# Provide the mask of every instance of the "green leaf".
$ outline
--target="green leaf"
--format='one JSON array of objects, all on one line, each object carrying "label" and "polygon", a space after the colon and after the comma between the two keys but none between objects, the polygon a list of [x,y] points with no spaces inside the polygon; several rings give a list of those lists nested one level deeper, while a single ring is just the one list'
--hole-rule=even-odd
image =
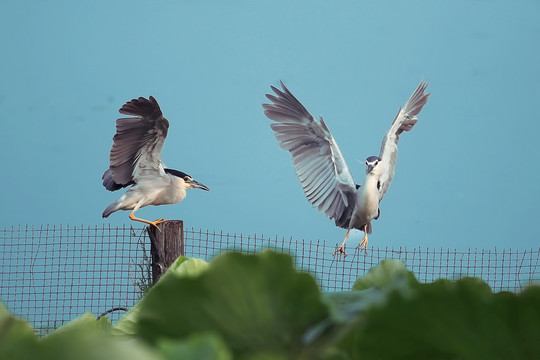
[{"label": "green leaf", "polygon": [[398,292],[405,296],[411,296],[419,284],[413,273],[407,270],[403,262],[393,260],[385,260],[379,265],[370,269],[366,275],[358,279],[353,287],[353,291],[345,292],[328,293],[323,296],[324,301],[329,305],[334,322],[339,323],[347,323],[355,320],[360,312],[365,311],[374,306],[383,306],[393,292]]},{"label": "green leaf", "polygon": [[229,253],[218,256],[211,263],[207,270],[196,277],[177,276],[174,272],[170,272],[156,283],[140,304],[138,333],[148,340],[154,343],[164,338],[173,339],[182,339],[192,334],[213,332],[220,335],[236,357],[259,353],[266,353],[270,356],[295,355],[298,359],[315,350],[316,344],[306,345],[303,341],[303,336],[308,328],[329,316],[327,306],[321,301],[319,288],[312,276],[295,270],[291,256],[265,251],[257,255],[246,255],[238,253]]},{"label": "green leaf", "polygon": [[145,346],[135,340],[128,342],[120,340],[109,335],[108,319],[102,318],[98,323],[92,314],[84,314],[84,315],[62,326],[46,336],[39,341],[39,355],[34,359],[69,360],[73,359],[84,360],[102,359],[121,360],[156,360],[160,359],[157,355]]},{"label": "green leaf", "polygon": [[173,273],[177,276],[193,277],[198,275],[205,271],[209,264],[205,261],[201,259],[193,258],[189,258],[182,256],[176,259],[163,276],[167,276],[167,273]]},{"label": "green leaf", "polygon": [[111,322],[108,317],[104,316],[97,320],[97,324],[100,329],[105,333],[107,334],[111,332],[112,326]]},{"label": "green leaf", "polygon": [[397,290],[408,291],[417,287],[418,287],[419,283],[412,272],[408,271],[404,263],[397,260],[383,260],[379,265],[370,269],[366,275],[358,279],[353,286],[353,290],[362,290],[372,288],[388,290],[390,288]]},{"label": "green leaf", "polygon": [[[209,263],[201,259],[191,258],[180,256],[173,263],[162,277],[163,278],[159,280],[166,279],[171,276],[178,278],[179,277],[193,277],[197,276],[206,270]],[[139,316],[141,304],[144,300],[144,296],[140,301],[118,320],[112,327],[111,334],[119,336],[130,336],[135,335],[137,323]],[[145,296],[152,292],[153,286]]]},{"label": "green leaf", "polygon": [[250,354],[245,357],[242,357],[242,360],[286,360],[291,358],[286,356],[287,355],[281,354],[270,353],[260,352],[262,353]]},{"label": "green leaf", "polygon": [[216,334],[195,334],[183,340],[164,340],[158,342],[158,347],[164,359],[169,360],[179,359],[202,360],[229,360],[233,359],[230,352],[222,340]]},{"label": "green leaf", "polygon": [[31,326],[24,320],[18,319],[11,315],[9,313],[2,303],[0,303],[0,359],[35,359],[39,354],[37,339]]},{"label": "green leaf", "polygon": [[81,316],[72,320],[51,332],[44,336],[43,340],[54,338],[62,335],[62,334],[75,332],[84,331],[89,331],[100,330],[108,327],[103,325],[103,323],[111,322],[106,318],[99,319],[101,321],[98,325],[98,322],[92,313],[86,313]]},{"label": "green leaf", "polygon": [[[487,359],[540,359],[540,288],[532,288],[519,295],[504,292],[493,294],[488,286],[479,279],[465,278],[455,282],[440,280],[430,284],[416,285],[412,282],[414,289],[408,292],[398,291],[391,292],[384,306],[373,307],[358,316],[355,328],[344,338],[338,347],[352,358],[373,359]],[[381,289],[385,288],[384,280],[376,284]]]}]

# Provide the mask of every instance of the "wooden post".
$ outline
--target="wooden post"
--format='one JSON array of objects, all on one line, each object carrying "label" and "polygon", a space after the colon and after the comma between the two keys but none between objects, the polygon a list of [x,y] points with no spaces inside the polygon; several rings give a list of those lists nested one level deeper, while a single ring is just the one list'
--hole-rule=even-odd
[{"label": "wooden post", "polygon": [[177,257],[184,254],[183,227],[183,220],[171,220],[166,222],[159,224],[160,232],[155,226],[147,226],[147,231],[149,235],[151,243],[152,269],[152,280],[154,284],[165,272],[171,264],[175,261]]}]

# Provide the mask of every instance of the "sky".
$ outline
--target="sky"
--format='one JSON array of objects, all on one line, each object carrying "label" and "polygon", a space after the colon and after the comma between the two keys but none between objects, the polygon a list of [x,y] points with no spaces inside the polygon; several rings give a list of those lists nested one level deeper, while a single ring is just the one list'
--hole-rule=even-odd
[{"label": "sky", "polygon": [[[287,152],[280,149],[261,107],[271,86],[283,82],[314,116],[323,115],[357,183],[362,183],[365,157],[378,154],[382,140],[397,112],[421,81],[429,82],[430,97],[414,130],[401,135],[395,177],[380,206],[382,216],[374,223],[369,245],[464,249],[481,248],[537,249],[540,243],[537,231],[540,194],[540,151],[538,147],[540,88],[540,1],[355,1],[150,1],[146,0],[78,2],[66,1],[4,0],[0,17],[0,100],[1,226],[53,224],[76,225],[131,224],[126,210],[101,219],[102,210],[124,192],[106,192],[100,179],[106,168],[119,107],[134,97],[154,95],[171,126],[162,153],[165,166],[186,172],[212,189],[208,192],[193,189],[181,204],[143,208],[137,212],[138,217],[182,219],[188,228],[340,243],[346,233],[307,202]],[[356,246],[364,234],[355,230],[349,239],[349,246]]]}]

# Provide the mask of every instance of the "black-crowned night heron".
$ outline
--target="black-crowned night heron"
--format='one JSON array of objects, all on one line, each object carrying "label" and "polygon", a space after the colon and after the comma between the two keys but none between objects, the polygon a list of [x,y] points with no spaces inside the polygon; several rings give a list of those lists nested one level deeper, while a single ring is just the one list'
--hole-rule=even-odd
[{"label": "black-crowned night heron", "polygon": [[397,154],[397,146],[400,134],[404,131],[410,131],[418,120],[417,116],[427,102],[429,94],[423,94],[428,84],[422,82],[415,91],[402,109],[400,109],[382,143],[379,156],[369,156],[366,160],[366,170],[363,184],[359,186],[355,183],[336,142],[322,118],[318,122],[281,82],[282,91],[272,86],[271,88],[277,96],[265,94],[272,104],[263,104],[264,112],[268,118],[276,122],[270,125],[280,143],[281,148],[290,152],[296,172],[308,200],[329,218],[335,220],[336,226],[347,229],[343,243],[334,253],[346,254],[344,248],[351,229],[358,229],[364,231],[364,237],[358,246],[367,249],[368,236],[372,231],[371,220],[377,219],[380,215],[379,204],[387,190],[393,177]]},{"label": "black-crowned night heron", "polygon": [[139,208],[150,205],[161,205],[178,203],[185,198],[187,189],[197,188],[208,191],[210,189],[181,171],[165,168],[161,160],[161,152],[169,127],[169,121],[164,117],[156,100],[151,96],[147,99],[142,97],[128,101],[118,110],[122,114],[136,116],[129,118],[121,118],[116,120],[116,133],[113,138],[113,143],[110,153],[110,167],[102,176],[104,187],[111,192],[131,185],[124,195],[109,205],[102,214],[103,219],[119,210],[132,210],[129,216],[131,220],[138,221],[155,226],[169,220],[159,219],[152,221],[136,218],[135,213]]}]

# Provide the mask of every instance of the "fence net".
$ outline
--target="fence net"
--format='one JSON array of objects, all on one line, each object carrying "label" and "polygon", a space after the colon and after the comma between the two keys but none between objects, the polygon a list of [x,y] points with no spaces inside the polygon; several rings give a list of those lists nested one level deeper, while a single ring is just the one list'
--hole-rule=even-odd
[{"label": "fence net", "polygon": [[[138,301],[151,282],[151,265],[150,244],[145,227],[75,226],[45,226],[40,227],[20,226],[0,229],[0,299],[12,313],[29,321],[38,334],[43,334],[86,312],[91,312],[97,316],[111,309],[117,309],[108,315],[113,322]],[[455,279],[465,276],[481,277],[494,291],[517,291],[533,283],[540,283],[540,248],[525,250],[470,249],[463,251],[447,249],[370,247],[367,255],[358,248],[346,250],[350,255],[341,259],[331,256],[338,244],[329,244],[321,240],[312,241],[288,239],[261,235],[246,235],[184,228],[185,256],[209,260],[224,251],[238,251],[253,253],[266,249],[293,254],[297,268],[311,273],[317,280],[323,291],[330,292],[350,290],[355,281],[371,268],[386,259],[402,260],[421,282],[430,282],[439,278]]]},{"label": "fence net", "polygon": [[462,251],[441,248],[369,247],[367,254],[358,247],[347,250],[348,256],[340,259],[337,254],[335,258],[331,255],[338,247],[337,243],[330,244],[322,240],[313,241],[272,238],[255,235],[251,236],[187,229],[183,232],[186,246],[186,255],[208,260],[226,250],[241,251],[247,253],[254,253],[266,248],[293,254],[297,268],[310,272],[317,280],[323,291],[330,292],[350,290],[358,278],[385,259],[396,259],[404,262],[409,270],[413,272],[420,282],[431,282],[439,278],[454,280],[467,276],[481,278],[495,291],[518,291],[531,284],[540,282],[540,249],[517,250],[507,249],[469,249]]}]

